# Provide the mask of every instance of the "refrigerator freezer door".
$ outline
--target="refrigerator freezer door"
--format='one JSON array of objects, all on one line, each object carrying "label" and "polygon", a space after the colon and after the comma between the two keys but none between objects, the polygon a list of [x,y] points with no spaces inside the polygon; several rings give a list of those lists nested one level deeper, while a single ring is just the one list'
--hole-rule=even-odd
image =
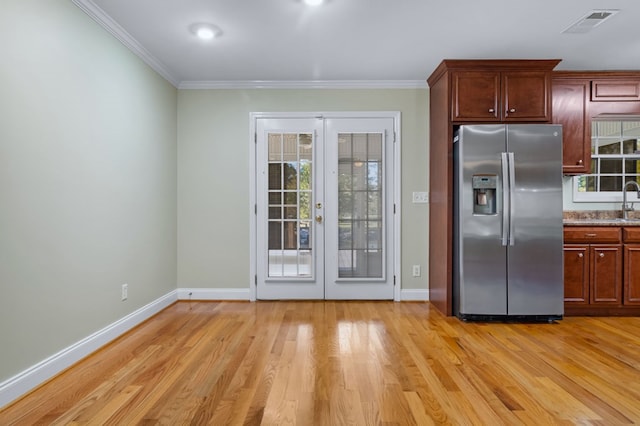
[{"label": "refrigerator freezer door", "polygon": [[[458,133],[459,141],[455,144],[456,156],[455,182],[457,187],[455,205],[457,226],[455,232],[456,261],[454,277],[454,310],[455,314],[488,315],[507,315],[506,254],[507,247],[501,244],[504,205],[501,153],[505,150],[506,132],[504,125],[489,125],[475,126],[461,126]],[[479,201],[476,193],[474,197],[473,182],[474,176],[489,176],[496,180],[496,205],[495,214],[474,214],[474,203]]]},{"label": "refrigerator freezer door", "polygon": [[508,282],[508,315],[563,315],[563,281],[562,168],[562,127],[558,125],[508,125],[507,130],[507,150],[513,154],[515,175],[512,181],[512,209],[511,222],[513,245],[509,247],[507,258]]}]

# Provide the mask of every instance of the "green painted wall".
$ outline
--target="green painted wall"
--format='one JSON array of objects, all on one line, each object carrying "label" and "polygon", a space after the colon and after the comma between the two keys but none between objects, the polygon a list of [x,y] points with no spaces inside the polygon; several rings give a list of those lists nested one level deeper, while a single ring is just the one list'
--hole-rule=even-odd
[{"label": "green painted wall", "polygon": [[[0,37],[3,41],[0,79],[0,383],[176,288],[176,174],[177,90],[68,0],[1,0],[0,5]],[[120,301],[121,284],[129,283],[129,300]]]},{"label": "green painted wall", "polygon": [[[402,289],[426,289],[428,272],[428,204],[412,204],[412,191],[428,191],[428,89],[424,89],[328,90],[296,90],[265,89],[243,90],[180,90],[178,96],[178,287],[209,288],[249,288],[249,274],[250,172],[249,168],[250,112],[359,111],[400,111],[402,127],[402,232]],[[422,277],[413,278],[410,267],[416,263],[422,266]]]}]

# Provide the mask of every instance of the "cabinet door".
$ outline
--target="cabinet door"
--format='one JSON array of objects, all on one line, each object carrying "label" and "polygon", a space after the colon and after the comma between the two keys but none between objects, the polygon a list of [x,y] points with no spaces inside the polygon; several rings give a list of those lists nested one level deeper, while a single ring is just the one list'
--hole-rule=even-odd
[{"label": "cabinet door", "polygon": [[563,125],[563,174],[581,174],[589,172],[591,157],[591,129],[590,118],[588,114],[589,80],[569,80],[559,79],[552,82],[552,107],[553,123]]},{"label": "cabinet door", "polygon": [[498,122],[501,118],[499,105],[500,91],[500,73],[488,71],[457,71],[452,73],[452,121],[463,122]]},{"label": "cabinet door", "polygon": [[625,305],[640,305],[640,244],[626,244],[624,247],[624,295],[623,299]]},{"label": "cabinet door", "polygon": [[527,122],[534,121],[546,122],[550,121],[550,110],[551,106],[550,99],[550,73],[543,71],[513,71],[502,73],[502,85],[501,89],[503,96],[502,112],[504,121],[510,122],[515,121]]},{"label": "cabinet door", "polygon": [[595,102],[628,101],[640,101],[640,80],[636,79],[608,80],[593,80],[592,85],[591,100]]},{"label": "cabinet door", "polygon": [[621,281],[622,283],[622,245],[603,246],[593,245],[590,248],[590,277],[591,281],[590,294],[590,300],[591,304],[597,304],[620,305],[622,300]]},{"label": "cabinet door", "polygon": [[575,305],[584,305],[589,304],[589,245],[564,245],[564,299],[565,303]]}]

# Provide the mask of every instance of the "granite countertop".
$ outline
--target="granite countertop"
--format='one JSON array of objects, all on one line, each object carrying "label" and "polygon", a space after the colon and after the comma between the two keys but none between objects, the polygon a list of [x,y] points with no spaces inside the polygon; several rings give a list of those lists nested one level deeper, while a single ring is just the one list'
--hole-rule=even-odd
[{"label": "granite countertop", "polygon": [[622,210],[592,210],[588,211],[563,211],[563,224],[566,226],[640,226],[640,211],[634,211],[628,212],[628,220],[622,220]]}]

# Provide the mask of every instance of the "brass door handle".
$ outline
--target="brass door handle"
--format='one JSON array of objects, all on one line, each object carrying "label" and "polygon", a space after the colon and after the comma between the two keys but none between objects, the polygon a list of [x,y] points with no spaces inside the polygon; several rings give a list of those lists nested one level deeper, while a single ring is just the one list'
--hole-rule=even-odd
[{"label": "brass door handle", "polygon": [[315,219],[317,223],[321,224],[323,220],[323,217],[321,215],[317,215]]}]

